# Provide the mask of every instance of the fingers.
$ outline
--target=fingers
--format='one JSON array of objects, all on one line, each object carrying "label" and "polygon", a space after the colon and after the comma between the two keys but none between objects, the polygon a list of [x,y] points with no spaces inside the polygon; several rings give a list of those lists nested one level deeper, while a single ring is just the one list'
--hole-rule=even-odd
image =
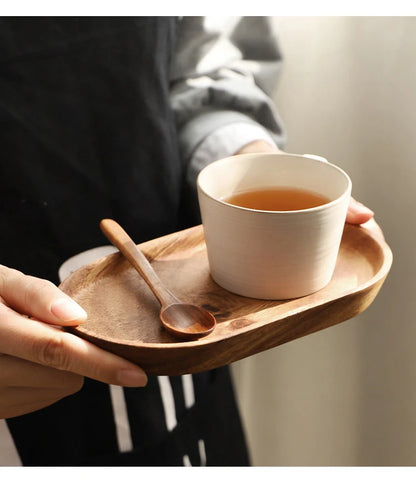
[{"label": "fingers", "polygon": [[48,367],[66,371],[101,381],[110,384],[133,387],[140,387],[146,385],[147,377],[141,368],[130,362],[109,352],[103,350],[84,340],[50,325],[31,319],[26,318],[5,305],[0,305],[0,352],[9,355]]},{"label": "fingers", "polygon": [[0,419],[5,419],[18,416],[44,408],[56,402],[70,394],[65,392],[54,389],[50,389],[23,387],[12,387],[0,389]]},{"label": "fingers", "polygon": [[63,371],[53,368],[47,367],[12,356],[4,354],[0,356],[0,367],[1,371],[0,378],[0,387],[23,387],[57,389],[63,391],[68,395],[79,391],[82,387],[84,380],[82,376],[72,373]]},{"label": "fingers", "polygon": [[122,386],[139,387],[146,385],[147,377],[141,368],[130,362],[62,330],[62,325],[76,325],[86,320],[86,312],[52,283],[41,279],[25,275],[20,272],[0,265],[0,419],[17,416],[43,408],[77,391],[82,387],[84,376],[106,383]]},{"label": "fingers", "polygon": [[45,407],[63,398],[80,390],[83,384],[83,377],[71,373],[49,368],[7,355],[0,355],[0,419],[8,418],[28,413]]},{"label": "fingers", "polygon": [[364,228],[368,229],[377,240],[383,241],[385,240],[383,232],[379,225],[376,222],[374,218],[374,213],[373,211],[351,197],[346,220],[347,223],[360,225]]},{"label": "fingers", "polygon": [[348,209],[346,221],[347,223],[356,224],[361,224],[365,223],[371,219],[375,216],[373,211],[351,197],[350,202]]},{"label": "fingers", "polygon": [[46,280],[26,275],[16,270],[0,265],[0,297],[12,308],[21,313],[35,317],[50,324],[61,325],[77,325],[83,322],[87,317],[86,312],[74,301],[66,295],[52,283]]},{"label": "fingers", "polygon": [[80,390],[83,384],[84,379],[78,375],[49,368],[11,356],[4,355],[0,355],[0,366],[1,370],[0,379],[0,419],[8,418],[28,413],[45,407],[63,398]]}]

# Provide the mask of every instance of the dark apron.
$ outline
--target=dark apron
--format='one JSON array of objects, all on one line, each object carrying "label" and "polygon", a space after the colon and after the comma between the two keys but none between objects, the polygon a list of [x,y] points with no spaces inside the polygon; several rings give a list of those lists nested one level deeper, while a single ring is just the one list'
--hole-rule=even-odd
[{"label": "dark apron", "polygon": [[[68,258],[89,248],[109,244],[99,230],[99,221],[107,216],[118,220],[138,243],[199,222],[190,218],[185,198],[184,168],[178,152],[174,119],[169,103],[169,63],[175,40],[176,20],[168,17],[118,18],[35,18],[0,19],[0,263],[58,283],[58,267]],[[182,465],[185,453],[193,464],[198,464],[195,452],[199,440],[204,439],[208,465],[244,465],[248,463],[244,439],[227,368],[193,376],[197,402],[190,410],[181,405],[179,378],[170,379],[177,401],[176,411],[178,424],[171,433],[166,430],[157,379],[152,377],[145,389],[124,389],[134,449],[126,454],[118,451],[108,386],[88,379],[81,391],[45,409],[7,421],[24,465]]]}]

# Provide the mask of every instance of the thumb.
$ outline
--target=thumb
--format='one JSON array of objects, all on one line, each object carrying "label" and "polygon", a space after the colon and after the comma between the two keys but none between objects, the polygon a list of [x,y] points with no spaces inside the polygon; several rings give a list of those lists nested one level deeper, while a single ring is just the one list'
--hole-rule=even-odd
[{"label": "thumb", "polygon": [[0,299],[8,306],[18,312],[35,318],[41,321],[52,324],[61,326],[70,325],[78,325],[87,319],[87,314],[77,303],[64,293],[52,283],[46,280],[26,275],[16,270],[0,265]]},{"label": "thumb", "polygon": [[346,218],[346,222],[353,224],[361,224],[365,223],[370,220],[374,216],[374,212],[370,209],[351,197]]}]

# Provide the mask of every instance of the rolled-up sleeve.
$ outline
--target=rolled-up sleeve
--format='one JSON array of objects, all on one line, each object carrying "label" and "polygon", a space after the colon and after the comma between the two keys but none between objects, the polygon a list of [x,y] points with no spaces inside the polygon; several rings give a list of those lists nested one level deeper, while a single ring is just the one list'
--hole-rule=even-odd
[{"label": "rolled-up sleeve", "polygon": [[181,154],[188,167],[187,174],[189,182],[194,183],[198,173],[207,164],[217,159],[233,154],[249,142],[256,140],[264,140],[279,147],[284,145],[284,131],[282,123],[271,98],[279,76],[282,60],[272,19],[268,17],[183,17],[179,20],[176,50],[172,64],[171,87],[171,101],[176,118]]}]

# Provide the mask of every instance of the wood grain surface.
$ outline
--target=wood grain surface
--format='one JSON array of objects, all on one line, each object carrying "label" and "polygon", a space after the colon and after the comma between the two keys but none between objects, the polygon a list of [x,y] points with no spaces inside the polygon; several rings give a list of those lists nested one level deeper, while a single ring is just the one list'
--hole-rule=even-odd
[{"label": "wood grain surface", "polygon": [[277,301],[258,300],[239,296],[224,290],[211,279],[202,226],[198,226],[141,244],[140,247],[164,283],[183,301],[202,306],[212,312],[217,320],[217,327],[210,335],[194,341],[181,341],[164,330],[159,321],[159,304],[138,273],[120,253],[112,254],[74,272],[61,285],[61,289],[77,301],[88,313],[88,319],[84,324],[71,330],[77,335],[138,364],[149,374],[164,375],[176,375],[199,372],[225,365],[350,319],[362,312],[373,302],[392,265],[392,252],[385,242],[375,239],[366,229],[346,224],[333,279],[325,288],[311,295],[291,300]]}]

